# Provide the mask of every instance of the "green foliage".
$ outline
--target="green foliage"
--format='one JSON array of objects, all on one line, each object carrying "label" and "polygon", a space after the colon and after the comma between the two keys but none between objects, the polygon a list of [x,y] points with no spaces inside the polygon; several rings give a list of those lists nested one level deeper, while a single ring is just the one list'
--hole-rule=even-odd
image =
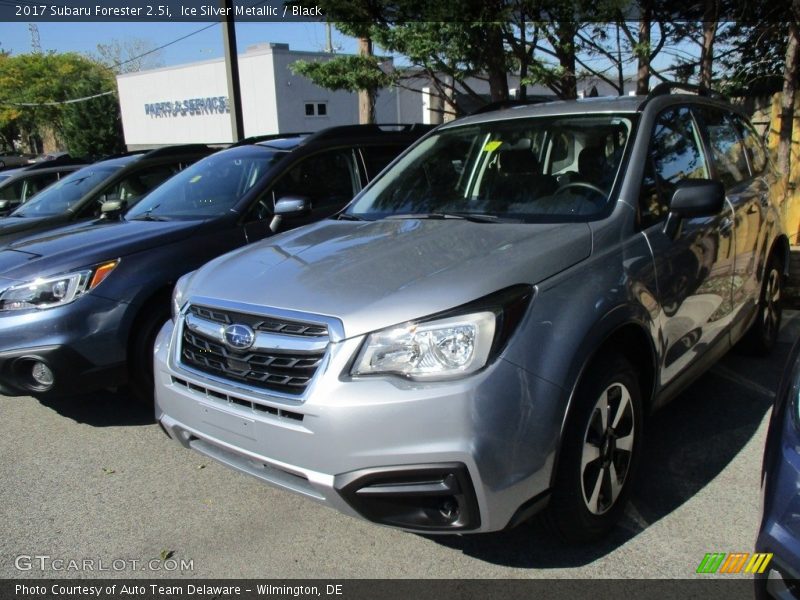
[{"label": "green foliage", "polygon": [[[116,150],[121,147],[121,130],[114,75],[109,70],[96,62],[76,53],[58,53],[50,52],[14,55],[0,55],[0,132],[9,131],[40,135],[49,132],[55,135],[73,155],[100,154]],[[109,95],[79,103],[65,104],[69,100],[99,94],[105,92],[114,92]]]},{"label": "green foliage", "polygon": [[332,90],[345,90],[349,91],[370,90],[377,90],[392,84],[392,77],[381,69],[381,62],[376,56],[357,56],[337,56],[327,61],[296,61],[289,66],[294,73],[307,77],[319,86]]}]

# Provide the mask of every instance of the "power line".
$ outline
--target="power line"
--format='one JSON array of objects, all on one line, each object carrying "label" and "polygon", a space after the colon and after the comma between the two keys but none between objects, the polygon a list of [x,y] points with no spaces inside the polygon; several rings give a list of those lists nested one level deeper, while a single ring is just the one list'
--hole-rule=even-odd
[{"label": "power line", "polygon": [[220,24],[219,22],[215,22],[176,39],[160,46],[128,59],[110,66],[105,67],[113,71],[121,66],[137,60],[143,57],[161,50],[176,43],[184,40],[201,32]]},{"label": "power line", "polygon": [[39,103],[19,103],[0,101],[0,104],[8,106],[25,107],[34,107],[55,106],[71,104],[87,101],[96,98],[113,94],[113,91],[109,91],[89,96],[61,101],[55,101]]}]

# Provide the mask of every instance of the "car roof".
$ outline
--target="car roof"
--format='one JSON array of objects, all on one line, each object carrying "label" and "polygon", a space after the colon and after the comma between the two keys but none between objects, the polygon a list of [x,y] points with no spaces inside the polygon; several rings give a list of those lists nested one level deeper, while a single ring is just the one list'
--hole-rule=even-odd
[{"label": "car roof", "polygon": [[727,102],[721,97],[704,93],[672,93],[668,90],[656,87],[649,95],[594,97],[569,100],[535,101],[529,104],[513,104],[464,117],[440,126],[440,130],[467,125],[525,118],[616,113],[625,114],[632,114],[643,111],[650,102],[660,108],[672,104],[688,104],[714,106],[739,113],[742,110]]},{"label": "car roof", "polygon": [[25,177],[32,177],[41,174],[69,171],[74,171],[90,165],[92,163],[73,163],[69,164],[54,165],[50,167],[33,169],[27,168],[22,168],[18,170],[12,175],[16,178]]},{"label": "car roof", "polygon": [[619,96],[617,97],[601,97],[572,100],[557,100],[510,106],[499,110],[485,112],[465,117],[441,126],[441,129],[473,124],[530,117],[541,117],[571,115],[582,115],[598,113],[636,113],[647,99],[643,96]]}]

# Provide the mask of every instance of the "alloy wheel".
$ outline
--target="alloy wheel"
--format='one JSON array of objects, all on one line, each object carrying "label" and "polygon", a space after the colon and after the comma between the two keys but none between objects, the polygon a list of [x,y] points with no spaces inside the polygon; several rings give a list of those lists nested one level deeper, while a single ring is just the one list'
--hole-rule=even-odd
[{"label": "alloy wheel", "polygon": [[611,509],[619,497],[627,478],[630,466],[634,444],[635,428],[634,410],[630,392],[624,384],[615,382],[608,386],[599,397],[592,412],[584,434],[581,462],[581,486],[585,505],[592,514],[602,515]]}]

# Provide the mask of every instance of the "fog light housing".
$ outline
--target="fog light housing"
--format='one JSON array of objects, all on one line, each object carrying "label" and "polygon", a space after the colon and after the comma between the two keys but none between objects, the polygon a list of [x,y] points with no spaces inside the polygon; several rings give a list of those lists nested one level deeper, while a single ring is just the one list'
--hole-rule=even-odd
[{"label": "fog light housing", "polygon": [[31,376],[34,382],[43,389],[50,388],[54,383],[54,372],[43,362],[39,361],[35,361],[31,369]]},{"label": "fog light housing", "polygon": [[475,491],[466,466],[461,463],[436,463],[432,464],[395,466],[365,469],[335,476],[334,486],[346,502],[363,517],[373,522],[414,531],[431,532],[464,531],[479,529],[481,521]]}]

